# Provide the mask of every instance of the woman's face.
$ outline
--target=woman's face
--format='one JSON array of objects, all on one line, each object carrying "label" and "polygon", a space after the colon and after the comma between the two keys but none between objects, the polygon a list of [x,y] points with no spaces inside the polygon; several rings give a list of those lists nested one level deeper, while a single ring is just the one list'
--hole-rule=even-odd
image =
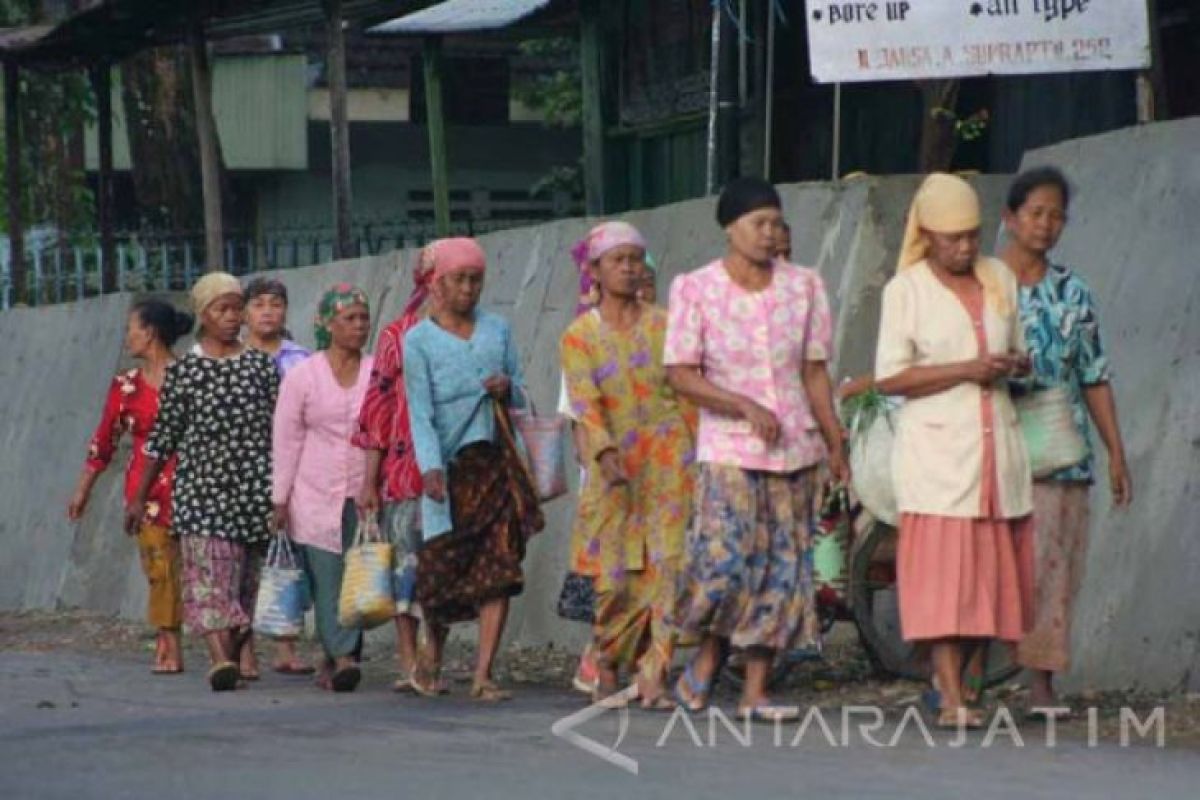
[{"label": "woman's face", "polygon": [[439,279],[439,300],[443,308],[459,315],[465,315],[471,313],[478,304],[483,288],[484,276],[482,272],[474,270],[461,270],[446,274]]},{"label": "woman's face", "polygon": [[599,259],[591,263],[590,268],[594,280],[600,285],[602,294],[609,294],[616,298],[631,299],[637,296],[646,272],[644,250],[633,245],[620,245],[603,254]]},{"label": "woman's face", "polygon": [[1018,245],[1037,254],[1044,255],[1054,248],[1066,224],[1067,216],[1063,194],[1057,186],[1046,185],[1037,187],[1028,194],[1024,203],[1015,211],[1005,210],[1004,217],[1007,232]]},{"label": "woman's face", "polygon": [[643,276],[639,284],[637,295],[639,300],[644,303],[652,305],[657,302],[657,285],[655,273],[646,268],[643,272]]},{"label": "woman's face", "polygon": [[125,342],[126,350],[132,358],[144,358],[150,352],[155,340],[155,334],[153,328],[144,324],[136,311],[128,315]]},{"label": "woman's face", "polygon": [[242,295],[235,293],[228,293],[220,296],[207,307],[202,314],[202,324],[205,335],[223,343],[232,344],[237,342],[240,334],[244,307]]},{"label": "woman's face", "polygon": [[245,321],[248,329],[254,336],[264,339],[272,339],[280,336],[286,323],[287,303],[278,295],[264,293],[255,296],[247,302],[245,310]]},{"label": "woman's face", "polygon": [[971,230],[955,233],[937,233],[929,231],[922,231],[929,244],[927,255],[930,262],[954,274],[964,274],[972,270],[980,251],[980,229],[976,228]]},{"label": "woman's face", "polygon": [[360,303],[355,303],[340,310],[329,323],[329,329],[333,343],[339,348],[354,352],[361,351],[366,345],[370,331],[370,317],[368,307]]},{"label": "woman's face", "polygon": [[731,250],[755,264],[768,264],[775,257],[783,222],[781,210],[775,208],[761,208],[743,215],[726,227]]}]

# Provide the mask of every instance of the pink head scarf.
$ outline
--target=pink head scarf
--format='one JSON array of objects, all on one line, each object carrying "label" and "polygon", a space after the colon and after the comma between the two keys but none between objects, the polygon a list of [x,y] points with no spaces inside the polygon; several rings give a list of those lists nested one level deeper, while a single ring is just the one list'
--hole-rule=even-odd
[{"label": "pink head scarf", "polygon": [[643,235],[632,225],[622,221],[611,221],[597,225],[571,249],[571,254],[579,272],[579,298],[576,310],[576,316],[583,314],[595,307],[599,303],[598,288],[587,267],[615,248],[624,245],[635,246],[645,251],[647,247]]},{"label": "pink head scarf", "polygon": [[464,272],[474,272],[482,274],[486,267],[486,257],[482,249],[474,239],[466,237],[456,237],[436,240],[425,247],[431,271],[429,280],[435,300],[440,299],[439,283],[441,278],[453,273]]}]

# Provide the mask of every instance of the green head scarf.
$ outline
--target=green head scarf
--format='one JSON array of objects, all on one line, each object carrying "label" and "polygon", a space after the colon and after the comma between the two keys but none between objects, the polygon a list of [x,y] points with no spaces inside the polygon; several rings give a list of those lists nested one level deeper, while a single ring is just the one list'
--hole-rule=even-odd
[{"label": "green head scarf", "polygon": [[314,327],[314,336],[317,349],[322,350],[328,349],[332,343],[332,336],[329,325],[336,315],[346,308],[356,304],[362,304],[369,309],[369,302],[366,294],[362,289],[348,283],[338,283],[323,294],[319,304]]}]

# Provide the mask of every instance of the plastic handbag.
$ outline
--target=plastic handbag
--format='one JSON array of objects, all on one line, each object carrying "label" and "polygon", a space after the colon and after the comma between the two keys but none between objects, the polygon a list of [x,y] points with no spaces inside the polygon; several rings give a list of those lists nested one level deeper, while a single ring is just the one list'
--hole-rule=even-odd
[{"label": "plastic handbag", "polygon": [[1035,479],[1047,477],[1060,470],[1079,464],[1087,457],[1087,445],[1075,424],[1070,395],[1066,387],[1058,386],[1018,397],[1014,400],[1018,420],[1026,445],[1030,461],[1032,474]]},{"label": "plastic handbag", "polygon": [[342,584],[339,596],[338,622],[344,628],[369,629],[381,625],[392,619],[396,612],[393,590],[393,545],[381,536],[377,520],[360,516],[353,545],[345,552]]},{"label": "plastic handbag", "polygon": [[540,501],[548,501],[564,495],[569,491],[566,466],[567,432],[565,421],[561,416],[539,416],[530,397],[525,393],[527,409],[509,409],[509,414],[524,444],[526,460]]},{"label": "plastic handbag", "polygon": [[255,606],[253,626],[255,631],[272,638],[292,638],[300,636],[304,628],[304,613],[309,604],[308,582],[295,548],[285,531],[280,531],[270,544],[262,572]]},{"label": "plastic handbag", "polygon": [[899,513],[892,469],[892,454],[895,440],[894,403],[881,395],[861,405],[851,418],[849,426],[851,436],[850,457],[853,490],[861,503],[874,517],[890,525],[895,525]]}]

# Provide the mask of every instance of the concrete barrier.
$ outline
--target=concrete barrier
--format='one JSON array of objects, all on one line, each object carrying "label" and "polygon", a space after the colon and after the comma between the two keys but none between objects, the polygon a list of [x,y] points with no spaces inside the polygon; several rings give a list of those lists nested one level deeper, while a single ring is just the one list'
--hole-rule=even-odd
[{"label": "concrete barrier", "polygon": [[[1118,376],[1117,384],[1140,499],[1130,513],[1110,516],[1103,492],[1096,492],[1092,550],[1078,622],[1078,659],[1072,682],[1102,688],[1195,686],[1200,609],[1190,595],[1200,576],[1200,540],[1195,535],[1200,502],[1195,485],[1200,449],[1200,384],[1196,284],[1188,247],[1189,217],[1200,204],[1200,158],[1189,144],[1200,140],[1200,122],[1193,120],[1099,136],[1031,154],[1029,160],[1061,162],[1079,185],[1070,225],[1058,255],[1087,274],[1100,299]],[[65,507],[110,377],[118,365],[127,296],[114,296],[75,305],[0,313],[0,441],[3,451],[0,608],[82,607],[140,617],[146,593],[133,548],[120,533],[120,470],[114,467],[98,485],[87,520],[76,526],[65,521]],[[837,313],[837,374],[844,377],[872,368],[881,289],[894,267],[906,210],[919,178],[901,176],[781,187],[797,260],[822,271]],[[568,249],[588,228],[589,220],[573,219],[481,237],[490,265],[483,303],[512,320],[535,403],[545,412],[555,408],[558,390],[557,341],[574,311],[577,282]],[[526,562],[528,588],[513,608],[509,637],[523,643],[579,644],[587,629],[559,620],[553,611],[567,557],[572,503],[564,498],[547,506],[547,530],[533,542]],[[290,326],[299,341],[312,345],[311,323],[321,292],[333,282],[349,280],[369,291],[377,323],[394,318],[410,292],[411,250],[278,273],[291,290]],[[626,216],[643,230],[663,270],[658,282],[663,303],[671,278],[719,256],[724,238],[713,219],[713,201],[697,200]],[[1008,178],[986,175],[976,179],[987,219],[997,220]],[[984,247],[991,250],[995,226],[986,225]]]}]

